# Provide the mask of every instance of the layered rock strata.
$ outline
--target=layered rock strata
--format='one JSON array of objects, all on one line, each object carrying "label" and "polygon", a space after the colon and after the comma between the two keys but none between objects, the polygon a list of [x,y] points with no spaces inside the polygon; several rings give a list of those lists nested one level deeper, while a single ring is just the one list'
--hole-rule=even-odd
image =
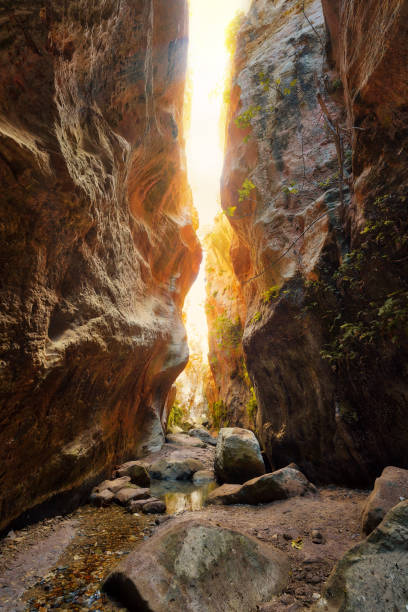
[{"label": "layered rock strata", "polygon": [[171,0],[165,3],[154,0],[111,0],[56,2],[5,1],[0,7],[0,177],[2,189],[0,258],[1,264],[1,341],[0,528],[24,510],[105,473],[121,461],[160,447],[164,439],[160,420],[169,388],[189,358],[181,312],[184,297],[198,270],[202,252],[196,238],[183,150],[182,111],[187,49],[187,1]]},{"label": "layered rock strata", "polygon": [[388,3],[335,1],[304,1],[270,2],[255,0],[239,33],[233,69],[221,203],[235,234],[231,257],[247,310],[242,343],[249,374],[254,384],[258,406],[257,427],[267,454],[276,468],[295,460],[310,479],[354,483],[370,483],[386,464],[407,465],[407,341],[408,224],[406,212],[407,172],[407,2],[396,0]]}]

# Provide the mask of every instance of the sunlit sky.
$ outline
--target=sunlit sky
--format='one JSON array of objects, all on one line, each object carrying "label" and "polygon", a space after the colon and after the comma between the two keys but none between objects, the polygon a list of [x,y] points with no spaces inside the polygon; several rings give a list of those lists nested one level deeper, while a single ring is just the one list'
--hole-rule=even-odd
[{"label": "sunlit sky", "polygon": [[[198,211],[200,222],[199,236],[201,240],[211,227],[215,215],[220,212],[220,180],[223,162],[223,155],[219,126],[225,77],[228,65],[228,55],[225,45],[225,36],[226,28],[237,12],[248,8],[249,0],[190,0],[189,73],[193,87],[190,130],[186,137],[188,174],[193,193],[194,204]],[[207,328],[204,308],[205,300],[205,279],[203,262],[200,273],[187,298],[184,310],[187,316],[187,332],[189,337],[199,338],[205,359],[208,351]]]}]

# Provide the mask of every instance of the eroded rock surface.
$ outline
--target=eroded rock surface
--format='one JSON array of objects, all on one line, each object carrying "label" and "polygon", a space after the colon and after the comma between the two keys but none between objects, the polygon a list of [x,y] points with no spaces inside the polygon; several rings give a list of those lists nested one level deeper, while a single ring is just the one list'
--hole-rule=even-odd
[{"label": "eroded rock surface", "polygon": [[367,500],[362,516],[362,531],[367,535],[374,530],[384,517],[387,512],[401,501],[408,498],[408,470],[401,469],[391,466],[387,466],[383,471],[380,477],[376,479],[374,488]]},{"label": "eroded rock surface", "polygon": [[341,611],[348,612],[387,612],[391,610],[405,610],[408,599],[408,500],[399,504],[388,513],[382,522],[368,538],[360,544],[350,550],[337,565],[329,579],[322,598],[314,609],[329,612]]},{"label": "eroded rock surface", "polygon": [[183,150],[182,111],[187,49],[187,3],[183,0],[160,2],[126,0],[51,2],[21,0],[18,4],[7,0],[0,7],[0,177],[2,197],[0,232],[1,292],[1,432],[0,436],[1,490],[0,528],[29,507],[109,472],[115,463],[161,447],[164,439],[160,420],[169,388],[186,363],[188,352],[181,314],[183,299],[198,270],[201,255],[195,232]]},{"label": "eroded rock surface", "polygon": [[229,612],[255,609],[258,603],[269,600],[281,591],[288,579],[289,567],[287,556],[270,545],[237,531],[213,525],[206,521],[193,519],[161,528],[153,538],[129,556],[109,575],[104,584],[104,590],[132,610],[141,609],[156,612],[187,610],[210,610],[214,612]]},{"label": "eroded rock surface", "polygon": [[408,422],[406,415],[407,387],[404,370],[407,359],[406,311],[408,266],[406,196],[408,180],[406,91],[408,63],[407,3],[396,0],[386,3],[370,2],[323,1],[332,49],[326,57],[326,29],[320,0],[276,2],[254,0],[239,32],[232,76],[222,188],[222,206],[235,234],[230,251],[233,265],[245,302],[246,317],[243,335],[245,359],[257,400],[257,429],[272,466],[279,468],[294,460],[311,480],[370,484],[380,468],[390,464],[406,466]]}]

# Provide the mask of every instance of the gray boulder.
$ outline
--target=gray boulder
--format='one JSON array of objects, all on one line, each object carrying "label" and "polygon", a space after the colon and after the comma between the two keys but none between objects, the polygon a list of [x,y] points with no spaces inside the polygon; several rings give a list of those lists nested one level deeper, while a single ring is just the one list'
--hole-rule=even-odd
[{"label": "gray boulder", "polygon": [[160,514],[165,512],[166,510],[166,503],[160,500],[152,500],[154,501],[149,501],[142,506],[142,512],[145,514]]},{"label": "gray boulder", "polygon": [[376,479],[374,488],[367,500],[362,516],[362,532],[367,535],[373,531],[382,520],[386,513],[394,506],[405,499],[408,499],[408,470],[390,466],[384,469],[380,477]]},{"label": "gray boulder", "polygon": [[170,455],[169,457],[159,459],[150,466],[149,471],[150,476],[152,479],[165,480],[187,480],[191,479],[194,473],[204,469],[204,465],[201,461],[191,458],[174,455]]},{"label": "gray boulder", "polygon": [[238,428],[222,428],[219,433],[216,447],[214,469],[217,480],[222,483],[236,483],[241,484],[252,478],[259,476],[265,473],[265,467],[259,444],[253,432],[249,430]]},{"label": "gray boulder", "polygon": [[214,446],[216,446],[217,442],[217,439],[213,438],[210,433],[206,430],[202,428],[194,428],[189,431],[189,436],[193,437],[198,438],[207,444]]},{"label": "gray boulder", "polygon": [[395,506],[384,518],[378,527],[361,543],[351,549],[337,565],[330,576],[323,593],[322,597],[313,609],[316,612],[320,611],[329,612],[401,612],[407,610],[408,600],[408,501],[404,501]]},{"label": "gray boulder", "polygon": [[300,471],[289,467],[285,467],[272,473],[265,474],[259,477],[250,480],[241,485],[224,485],[214,490],[208,497],[207,503],[219,505],[238,504],[236,503],[253,505],[271,502],[292,497],[316,493],[316,487],[311,483],[307,479]]},{"label": "gray boulder", "polygon": [[201,520],[189,520],[162,526],[155,535],[127,557],[105,580],[102,589],[130,610],[144,610],[152,612],[208,611],[215,612],[242,612],[256,609],[258,603],[268,601],[285,587],[289,576],[289,562],[286,554],[275,549],[271,544],[263,542],[239,532],[213,525]]}]

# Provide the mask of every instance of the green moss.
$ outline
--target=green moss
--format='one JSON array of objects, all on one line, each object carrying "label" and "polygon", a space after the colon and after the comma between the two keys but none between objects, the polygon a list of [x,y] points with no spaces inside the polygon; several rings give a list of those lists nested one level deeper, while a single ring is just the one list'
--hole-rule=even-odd
[{"label": "green moss", "polygon": [[228,412],[227,408],[224,402],[221,400],[213,403],[210,407],[209,414],[210,412],[210,418],[215,429],[219,429],[228,426],[229,421]]},{"label": "green moss", "polygon": [[251,397],[246,404],[246,410],[249,417],[255,426],[255,422],[257,413],[258,406],[254,388],[252,385],[250,388]]},{"label": "green moss", "polygon": [[226,314],[221,314],[216,319],[214,323],[213,332],[214,333],[218,344],[221,348],[228,349],[234,349],[240,346],[243,331],[241,322],[238,316],[233,322]]},{"label": "green moss", "polygon": [[186,411],[184,407],[176,400],[172,407],[169,415],[167,424],[168,428],[172,428],[174,426],[181,427],[186,418]]}]

